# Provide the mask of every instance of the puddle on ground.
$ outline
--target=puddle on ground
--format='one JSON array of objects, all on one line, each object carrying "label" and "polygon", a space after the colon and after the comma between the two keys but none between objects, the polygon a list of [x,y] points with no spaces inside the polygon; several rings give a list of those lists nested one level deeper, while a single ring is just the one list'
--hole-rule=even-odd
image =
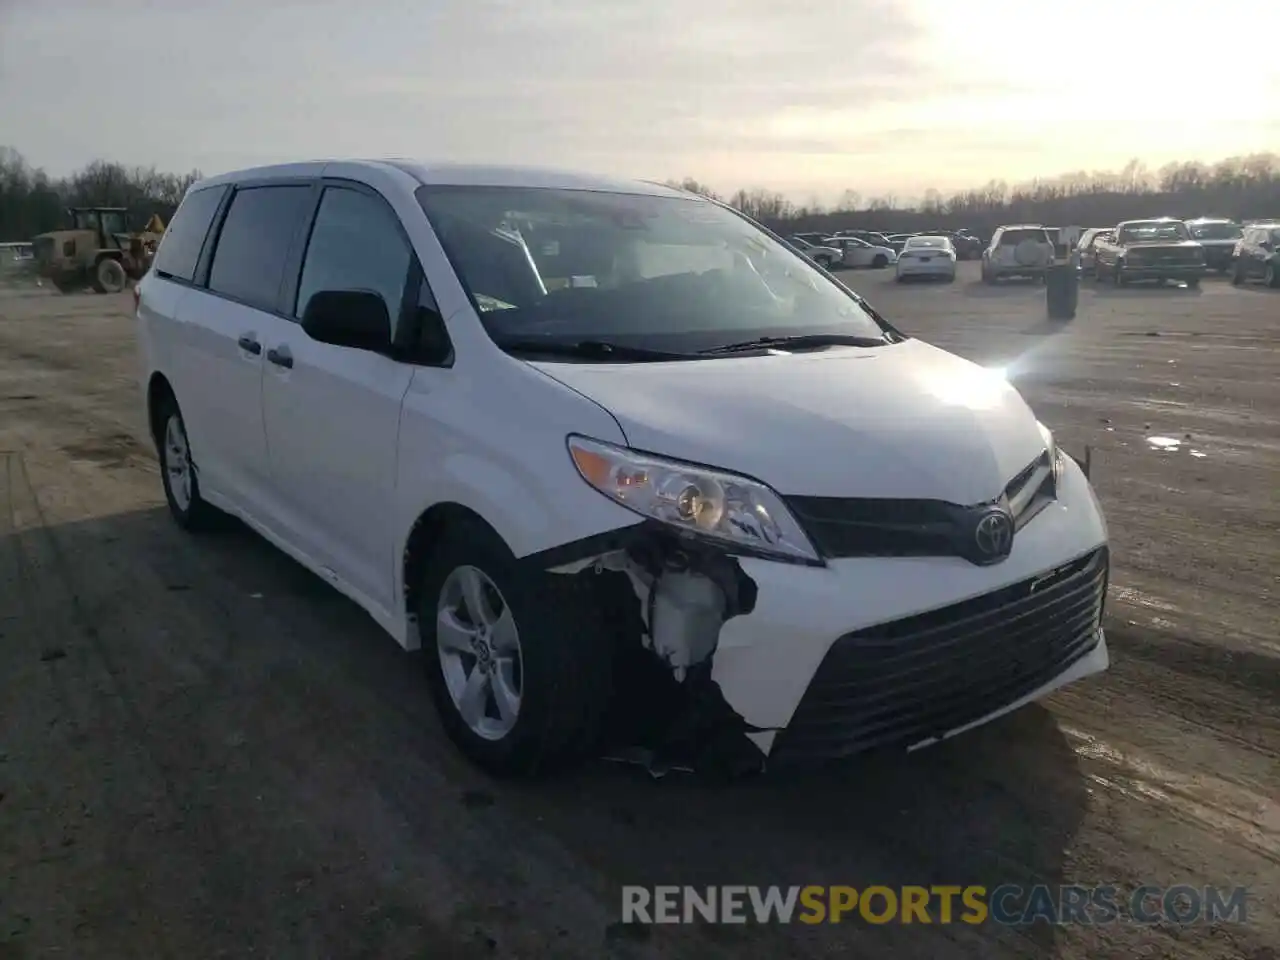
[{"label": "puddle on ground", "polygon": [[1206,458],[1207,454],[1198,449],[1186,447],[1183,440],[1164,436],[1149,436],[1144,439],[1149,448],[1159,452],[1177,452],[1185,448],[1190,456],[1199,459]]}]

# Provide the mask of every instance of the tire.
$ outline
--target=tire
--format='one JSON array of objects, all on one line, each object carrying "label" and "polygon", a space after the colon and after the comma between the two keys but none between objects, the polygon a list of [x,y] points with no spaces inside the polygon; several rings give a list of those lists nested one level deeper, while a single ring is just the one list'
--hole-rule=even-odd
[{"label": "tire", "polygon": [[832,268],[832,259],[828,256],[820,256],[814,259],[819,265],[829,272]]},{"label": "tire", "polygon": [[888,258],[882,254],[877,254],[873,259],[871,266],[877,269],[884,269],[888,264]]},{"label": "tire", "polygon": [[954,283],[956,279],[956,274],[953,272],[945,277],[944,281],[949,284]]},{"label": "tire", "polygon": [[1231,283],[1236,286],[1244,285],[1245,278],[1241,262],[1237,260],[1233,266],[1231,279]]},{"label": "tire", "polygon": [[1094,270],[1094,280],[1099,283],[1104,282],[1108,279],[1106,272],[1100,261],[1095,261]]},{"label": "tire", "polygon": [[1276,263],[1272,261],[1267,264],[1265,269],[1263,279],[1266,286],[1270,288],[1275,288],[1280,287],[1280,273],[1277,269]]},{"label": "tire", "polygon": [[1118,287],[1125,286],[1127,282],[1124,277],[1122,266],[1118,262],[1113,270],[1113,284]]},{"label": "tire", "polygon": [[1201,279],[1197,277],[1189,278],[1185,281],[1188,289],[1198,289],[1201,283]]},{"label": "tire", "polygon": [[[463,523],[446,530],[425,564],[417,612],[425,667],[433,701],[449,739],[478,766],[496,776],[533,776],[583,761],[599,743],[612,688],[612,638],[589,577],[556,575],[522,567],[498,536],[480,523]],[[462,646],[466,629],[475,626],[466,602],[468,582],[484,587],[471,593],[485,597],[479,619],[500,623],[507,614],[515,644]],[[514,693],[515,709],[505,718],[497,703],[503,690]],[[470,701],[465,694],[477,671],[482,674],[480,696]],[[453,643],[440,631],[440,623],[454,623]],[[464,718],[462,702],[475,704],[479,712]]]},{"label": "tire", "polygon": [[101,293],[118,293],[123,291],[127,285],[128,278],[123,266],[119,261],[111,257],[105,257],[96,264],[93,275],[92,284],[95,291]]},{"label": "tire", "polygon": [[203,500],[200,494],[197,470],[192,460],[184,422],[176,400],[170,395],[160,401],[155,411],[156,443],[164,492],[171,516],[182,529],[192,532],[197,532],[214,528],[222,518],[220,512]]}]

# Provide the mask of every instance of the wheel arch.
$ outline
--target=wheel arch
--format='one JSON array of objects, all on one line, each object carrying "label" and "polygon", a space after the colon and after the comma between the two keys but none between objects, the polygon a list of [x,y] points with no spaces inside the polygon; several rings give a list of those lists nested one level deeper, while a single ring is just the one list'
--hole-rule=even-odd
[{"label": "wheel arch", "polygon": [[401,576],[403,612],[406,626],[406,649],[415,649],[421,645],[417,609],[421,598],[422,576],[433,551],[447,531],[464,525],[487,531],[494,539],[509,549],[504,539],[494,526],[475,510],[456,501],[444,501],[433,504],[420,514],[410,528],[399,563]]},{"label": "wheel arch", "polygon": [[147,422],[153,441],[159,445],[163,426],[159,421],[159,412],[162,401],[166,399],[172,400],[176,404],[176,395],[170,382],[163,373],[157,371],[152,373],[148,381],[147,392]]}]

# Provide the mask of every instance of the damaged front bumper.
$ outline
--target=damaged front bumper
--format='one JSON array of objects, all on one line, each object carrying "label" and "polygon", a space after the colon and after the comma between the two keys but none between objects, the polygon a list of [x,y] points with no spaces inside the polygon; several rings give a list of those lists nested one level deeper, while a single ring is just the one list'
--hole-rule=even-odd
[{"label": "damaged front bumper", "polygon": [[[1083,470],[1074,459],[1064,465],[1058,498],[1018,532],[1007,560],[985,567],[954,557],[859,557],[813,566],[726,554],[716,548],[682,543],[643,523],[597,545],[544,559],[543,568],[562,575],[613,574],[629,583],[639,614],[622,645],[642,650],[649,666],[658,665],[666,686],[631,697],[629,710],[660,709],[668,714],[647,726],[649,748],[666,764],[726,764],[736,772],[770,763],[832,759],[883,746],[919,747],[972,728],[1109,665],[1101,623],[1109,564],[1105,523]],[[622,683],[643,673],[633,662]]]}]

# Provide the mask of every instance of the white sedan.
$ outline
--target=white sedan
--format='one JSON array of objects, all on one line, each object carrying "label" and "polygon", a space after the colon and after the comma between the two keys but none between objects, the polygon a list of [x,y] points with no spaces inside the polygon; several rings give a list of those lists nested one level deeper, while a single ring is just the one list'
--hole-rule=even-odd
[{"label": "white sedan", "polygon": [[832,237],[824,241],[824,245],[838,248],[842,253],[840,264],[846,267],[860,267],[883,268],[893,264],[897,258],[897,253],[889,247],[877,246],[857,238],[849,237]]},{"label": "white sedan", "polygon": [[948,283],[955,280],[957,255],[951,239],[945,236],[914,236],[907,240],[897,260],[896,278],[900,283],[911,277],[944,278]]}]

